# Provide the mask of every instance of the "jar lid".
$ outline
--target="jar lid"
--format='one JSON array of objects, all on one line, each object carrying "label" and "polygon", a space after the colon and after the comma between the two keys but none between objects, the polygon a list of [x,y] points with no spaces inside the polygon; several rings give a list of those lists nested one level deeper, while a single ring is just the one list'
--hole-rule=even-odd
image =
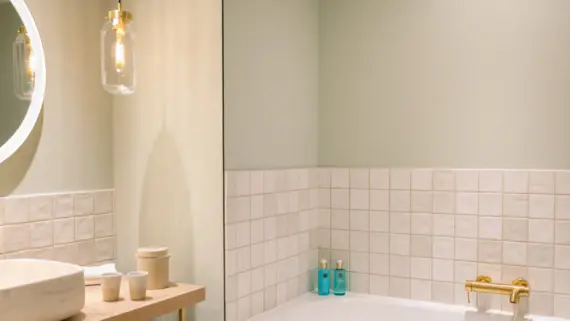
[{"label": "jar lid", "polygon": [[137,250],[137,256],[140,257],[152,258],[165,256],[168,255],[168,248],[166,247],[154,246],[150,246],[148,247],[142,247]]}]

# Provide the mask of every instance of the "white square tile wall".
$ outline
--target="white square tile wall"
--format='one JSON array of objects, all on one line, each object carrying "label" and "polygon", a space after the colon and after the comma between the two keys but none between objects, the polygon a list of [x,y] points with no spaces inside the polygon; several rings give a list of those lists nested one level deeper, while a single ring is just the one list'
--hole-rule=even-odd
[{"label": "white square tile wall", "polygon": [[84,192],[19,196],[0,198],[0,259],[21,258],[36,258],[56,260],[82,265],[89,265],[102,262],[113,261],[115,257],[115,235],[114,190],[100,190]]},{"label": "white square tile wall", "polygon": [[[511,283],[517,277],[528,278],[532,289],[529,307],[531,313],[569,318],[570,312],[567,306],[570,301],[570,171],[517,170],[410,169],[362,168],[318,168],[317,173],[319,215],[318,232],[319,257],[334,262],[341,258],[351,272],[350,287],[352,291],[381,295],[459,304],[467,304],[463,286],[466,279],[475,279],[479,273],[492,276],[495,282]],[[493,308],[511,309],[506,298],[492,296],[489,303]]]},{"label": "white square tile wall", "polygon": [[[286,170],[254,171],[234,171],[226,172],[226,215],[225,219],[226,241],[225,265],[226,283],[226,310],[229,320],[244,321],[251,317],[280,305],[312,289],[315,281],[319,244],[330,246],[330,230],[323,229],[323,234],[319,233],[319,221],[326,222],[330,220],[328,212],[319,213],[319,207],[327,207],[330,202],[330,192],[323,193],[323,198],[319,194],[319,171],[315,169],[290,169]],[[368,173],[353,173],[351,183],[347,169],[334,177],[335,183],[344,186],[354,185],[369,188]],[[352,224],[359,225],[363,229],[368,230],[367,211],[365,216],[360,217],[355,214]],[[350,218],[347,211],[345,216],[339,215],[337,224],[349,224]],[[335,199],[349,205],[348,188],[344,195]],[[364,194],[365,199],[354,199],[354,204],[362,203],[368,205],[368,193]],[[368,246],[367,239],[361,246]]]}]

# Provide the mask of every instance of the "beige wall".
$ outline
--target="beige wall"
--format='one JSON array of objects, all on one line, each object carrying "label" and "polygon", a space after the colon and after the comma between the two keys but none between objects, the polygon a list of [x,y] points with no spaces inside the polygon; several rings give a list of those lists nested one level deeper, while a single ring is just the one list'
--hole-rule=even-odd
[{"label": "beige wall", "polygon": [[318,126],[318,0],[226,0],[224,4],[224,43],[225,121],[225,169],[254,169],[315,166],[317,162]]},{"label": "beige wall", "polygon": [[320,164],[325,165],[352,166],[410,166],[566,168],[570,165],[570,58],[570,2],[566,0],[537,1],[533,0],[475,1],[433,0],[327,0],[320,3],[320,81],[321,114],[320,133]]},{"label": "beige wall", "polygon": [[103,91],[100,84],[99,67],[99,32],[106,7],[103,1],[65,0],[26,0],[38,26],[42,39],[46,56],[47,84],[43,116],[25,144],[14,156],[0,165],[0,196],[15,194],[24,194],[101,189],[112,187],[112,130],[111,97]]},{"label": "beige wall", "polygon": [[0,3],[0,21],[2,21],[2,28],[0,28],[0,146],[8,140],[19,127],[28,109],[30,101],[20,100],[14,93],[13,70],[13,44],[16,37],[18,28],[23,24],[18,14],[10,2]]},{"label": "beige wall", "polygon": [[138,85],[135,95],[114,98],[114,157],[118,241],[118,268],[124,272],[136,268],[134,254],[138,246],[157,244],[169,246],[171,253],[171,275],[173,280],[201,284],[207,286],[207,301],[198,305],[193,318],[200,320],[223,321],[223,177],[222,148],[222,92],[221,1],[201,0],[170,0],[166,6],[163,0],[141,1],[126,1],[124,6],[134,13],[137,33],[137,57]]}]

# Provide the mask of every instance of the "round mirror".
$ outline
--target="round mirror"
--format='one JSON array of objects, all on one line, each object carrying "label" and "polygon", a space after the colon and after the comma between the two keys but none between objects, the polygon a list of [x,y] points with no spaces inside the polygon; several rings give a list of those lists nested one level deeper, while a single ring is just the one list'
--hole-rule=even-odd
[{"label": "round mirror", "polygon": [[25,141],[34,127],[39,117],[43,102],[46,82],[44,53],[38,30],[30,12],[24,0],[0,0],[0,71],[0,131],[0,164],[12,155]]}]

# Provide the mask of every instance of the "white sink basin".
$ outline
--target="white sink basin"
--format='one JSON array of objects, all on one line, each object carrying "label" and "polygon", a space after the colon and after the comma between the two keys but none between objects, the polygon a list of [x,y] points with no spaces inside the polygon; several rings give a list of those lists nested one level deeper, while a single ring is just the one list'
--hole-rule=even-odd
[{"label": "white sink basin", "polygon": [[12,260],[0,260],[0,320],[21,321],[59,321],[79,313],[84,306],[85,302],[84,277],[82,267],[70,264],[44,260],[24,259],[14,259]]}]

